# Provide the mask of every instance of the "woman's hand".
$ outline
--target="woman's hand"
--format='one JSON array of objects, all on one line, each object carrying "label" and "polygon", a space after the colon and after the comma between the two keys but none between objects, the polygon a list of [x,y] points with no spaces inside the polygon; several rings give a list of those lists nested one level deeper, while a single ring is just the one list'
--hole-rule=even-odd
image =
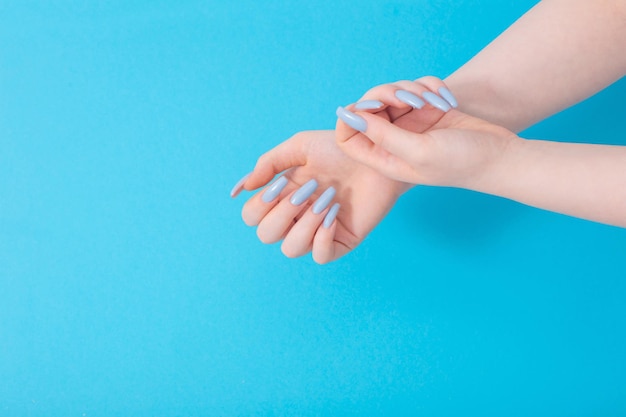
[{"label": "woman's hand", "polygon": [[[257,235],[263,243],[273,243],[283,240],[281,247],[284,254],[289,257],[301,256],[311,252],[315,261],[323,264],[341,257],[356,247],[381,220],[391,208],[400,195],[408,188],[407,184],[393,180],[348,157],[336,146],[334,131],[308,131],[297,134],[260,157],[252,173],[237,184],[231,194],[234,198],[242,189],[254,190],[267,186],[249,199],[243,207],[242,216],[245,223],[251,226],[257,226]],[[292,199],[297,190],[303,188],[295,202],[304,199],[299,205],[293,204]],[[336,219],[331,212],[335,202],[340,204],[339,211],[335,206]],[[284,173],[270,185],[265,186],[280,172]],[[336,192],[333,199],[333,191],[327,191],[331,186]],[[314,187],[313,194],[308,195]]]},{"label": "woman's hand", "polygon": [[[618,226],[626,227],[626,147],[605,145],[528,140],[523,140],[509,130],[455,110],[435,115],[433,106],[407,112],[407,97],[412,97],[412,102],[430,97],[431,91],[421,90],[426,87],[419,83],[403,83],[401,88],[413,95],[398,94],[399,86],[391,85],[378,87],[366,95],[367,103],[377,99],[384,110],[375,114],[359,111],[359,104],[348,107],[356,112],[338,109],[337,139],[338,146],[349,156],[394,180],[408,183],[460,187],[503,197],[536,207],[581,218]],[[406,112],[394,121],[393,116],[400,111]]]},{"label": "woman's hand", "polygon": [[[340,150],[335,141],[335,131],[310,131],[297,134],[260,157],[254,170],[234,187],[231,196],[235,197],[242,189],[253,190],[266,186],[247,201],[242,211],[242,216],[246,224],[257,227],[257,235],[263,243],[273,243],[283,240],[281,248],[286,257],[298,257],[310,252],[317,263],[327,263],[344,255],[356,247],[383,218],[403,192],[410,188],[411,184],[393,179],[350,158]],[[416,132],[421,132],[435,123],[456,104],[448,91],[449,102],[441,98],[425,96],[434,103],[417,113],[408,108],[385,108],[381,102],[361,103],[361,106],[391,117],[398,125]],[[291,201],[294,195],[302,187],[299,197],[305,196],[305,201],[295,206]],[[443,83],[434,77],[420,79],[426,84]],[[384,86],[373,89],[370,93],[377,96],[388,87]],[[345,137],[358,133],[344,126]],[[285,173],[269,185],[270,181],[281,172]]]},{"label": "woman's hand", "polygon": [[[486,180],[491,169],[500,162],[510,143],[520,139],[511,131],[452,109],[456,101],[442,81],[433,77],[425,77],[416,82],[404,81],[377,87],[369,91],[360,102],[345,109],[339,108],[337,113],[340,118],[337,124],[336,137],[338,145],[348,156],[394,180],[412,184],[450,186],[474,189],[480,188],[480,182]],[[366,111],[359,111],[363,106],[358,103],[380,103],[383,110],[372,114]]]}]

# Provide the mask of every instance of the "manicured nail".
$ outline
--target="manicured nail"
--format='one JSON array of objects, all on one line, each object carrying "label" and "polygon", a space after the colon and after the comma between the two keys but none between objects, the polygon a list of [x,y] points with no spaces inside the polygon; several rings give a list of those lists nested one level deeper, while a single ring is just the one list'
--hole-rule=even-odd
[{"label": "manicured nail", "polygon": [[340,203],[335,203],[331,208],[325,217],[323,223],[323,227],[326,228],[330,228],[334,221],[336,217],[340,207]]},{"label": "manicured nail", "polygon": [[285,187],[289,181],[283,176],[281,176],[269,187],[266,189],[261,198],[263,202],[268,203],[274,201]]},{"label": "manicured nail", "polygon": [[426,104],[421,98],[414,94],[408,91],[404,90],[397,90],[394,95],[401,101],[411,106],[416,109],[421,109]]},{"label": "manicured nail", "polygon": [[292,196],[290,200],[291,204],[298,206],[308,199],[315,191],[318,185],[317,181],[315,179],[311,179],[306,183],[299,188]]},{"label": "manicured nail", "polygon": [[426,92],[421,95],[425,101],[432,105],[432,106],[441,110],[445,112],[449,111],[452,108],[449,103],[440,97],[435,94],[431,92]]},{"label": "manicured nail", "polygon": [[378,100],[365,100],[357,103],[356,102],[355,109],[358,110],[373,110],[382,108],[385,104]]},{"label": "manicured nail", "polygon": [[335,187],[329,187],[317,200],[314,204],[312,210],[314,214],[319,214],[326,209],[334,197],[336,193]]},{"label": "manicured nail", "polygon": [[354,129],[361,132],[365,132],[367,129],[367,123],[362,117],[355,114],[347,110],[340,106],[337,108],[336,115],[344,122],[349,126]]},{"label": "manicured nail", "polygon": [[243,186],[252,173],[248,173],[238,181],[232,189],[230,193],[230,197],[235,197],[243,190]]},{"label": "manicured nail", "polygon": [[458,102],[454,96],[449,89],[445,87],[441,87],[438,91],[442,98],[444,98],[453,108],[457,108],[458,106]]}]

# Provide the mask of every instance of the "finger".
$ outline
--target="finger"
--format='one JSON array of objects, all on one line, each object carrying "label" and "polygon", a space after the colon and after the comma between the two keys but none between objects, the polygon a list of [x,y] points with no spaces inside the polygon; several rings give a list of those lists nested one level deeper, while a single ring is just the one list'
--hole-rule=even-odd
[{"label": "finger", "polygon": [[274,206],[262,219],[259,223],[257,229],[257,235],[263,243],[274,243],[284,238],[296,221],[308,206],[308,200],[315,191],[318,185],[316,180],[312,179],[295,191],[288,195]]},{"label": "finger", "polygon": [[[381,109],[386,111],[392,121],[408,113],[414,109],[423,107],[426,103],[421,98],[417,97],[411,102],[400,100],[396,95],[397,92],[406,88],[415,83],[407,80],[402,80],[396,82],[377,86],[367,91],[355,105],[346,106],[350,111],[363,111],[361,103],[378,102],[382,104]],[[416,106],[414,102],[422,102]],[[423,87],[424,91],[428,91],[426,87]],[[379,114],[376,110],[371,112]]]},{"label": "finger", "polygon": [[[457,101],[443,80],[433,76],[425,76],[414,81],[402,80],[392,83],[385,84],[377,86],[367,91],[360,99],[355,106],[347,108],[354,111],[375,110],[364,106],[359,107],[359,103],[367,102],[371,103],[379,101],[385,105],[392,106],[396,108],[406,110],[412,108],[422,108],[425,103],[423,101],[417,105],[398,98],[397,92],[401,90],[408,91],[420,97],[425,93],[429,92],[438,95],[446,101],[453,108],[459,107]],[[435,107],[440,108],[436,104]]]},{"label": "finger", "polygon": [[[345,120],[339,119],[336,125],[335,132],[336,140],[339,142],[343,142],[348,140],[353,137],[358,133],[361,128],[357,125],[351,124],[346,122]],[[386,112],[381,112],[376,114],[384,119],[389,117]],[[339,107],[336,112],[338,116],[343,107]],[[347,112],[353,114],[353,113],[349,111]]]},{"label": "finger", "polygon": [[[359,103],[379,101],[388,106],[391,106],[405,111],[409,111],[413,108],[408,104],[402,101],[398,100],[394,93],[398,90],[403,88],[401,86],[404,81],[397,81],[399,82],[385,84],[374,87],[366,92],[358,101],[355,106],[347,107],[352,111],[360,111],[362,110],[358,107]],[[410,83],[410,81],[406,81],[406,83]]]},{"label": "finger", "polygon": [[[429,76],[413,81],[403,80],[375,87],[371,89],[354,105],[346,107],[352,111],[362,111],[359,107],[359,103],[376,102],[380,102],[388,115],[390,120],[394,121],[403,116],[414,109],[420,110],[427,107],[446,112],[459,105],[443,81],[435,77]],[[380,114],[377,111],[372,113]]]},{"label": "finger", "polygon": [[[421,98],[417,97],[412,101],[413,105],[406,101],[402,100],[396,96],[396,92],[408,87],[412,87],[415,91],[417,87],[413,86],[414,82],[406,80],[380,85],[372,88],[365,93],[357,103],[346,106],[346,109],[350,111],[365,111],[370,110],[380,116],[385,117],[393,121],[411,111],[415,108],[421,108],[426,104]],[[349,125],[339,123],[336,127],[336,136],[345,140],[349,139],[356,134],[358,130]],[[373,109],[363,108],[360,104],[377,102],[383,105],[379,108],[383,111]],[[422,103],[418,106],[414,105],[417,101]],[[424,85],[423,91],[429,91]]]},{"label": "finger", "polygon": [[[367,121],[362,117],[355,113],[349,111],[340,107],[337,111],[338,120],[336,126],[336,142],[338,146],[342,151],[353,159],[372,168],[381,168],[381,160],[396,158],[385,150],[378,146],[363,133],[367,128]],[[383,168],[378,171],[388,176],[389,172]],[[392,165],[392,161],[383,165]]]},{"label": "finger", "polygon": [[312,252],[312,256],[315,262],[319,264],[325,264],[338,258],[340,249],[334,239],[337,227],[336,222],[334,222],[330,228],[320,227],[314,237]]},{"label": "finger", "polygon": [[310,251],[313,243],[313,239],[318,228],[322,223],[329,210],[328,207],[335,195],[335,188],[329,187],[302,216],[291,228],[287,233],[281,246],[281,250],[287,257],[292,258],[298,257],[304,255]]},{"label": "finger", "polygon": [[244,205],[242,209],[242,218],[245,224],[249,226],[257,226],[266,215],[282,200],[298,188],[298,185],[289,180],[286,176],[280,176],[270,185],[250,198]]},{"label": "finger", "polygon": [[[427,83],[419,81],[398,81],[392,85],[397,88],[393,93],[395,101],[409,106],[414,109],[420,110],[429,105],[436,109],[446,112],[452,109],[452,106],[440,96],[439,90],[447,92],[449,97],[451,94],[440,79],[433,77],[424,77]],[[395,114],[391,114],[393,120],[397,118]],[[438,80],[439,84],[435,83]]]},{"label": "finger", "polygon": [[[442,112],[446,113],[458,105],[455,98],[442,80],[432,76],[427,76],[414,81],[403,80],[375,87],[367,92],[356,105],[347,106],[346,109],[353,112],[358,110],[358,103],[378,101],[384,104],[384,111],[375,112],[375,114],[393,122],[413,110],[425,110],[424,117],[419,120],[430,120],[441,117]],[[358,137],[357,132],[362,130],[357,120],[356,124],[338,122],[336,128],[336,136],[338,143],[354,139],[354,145],[360,148],[368,148],[362,137]],[[406,124],[402,127],[410,127],[411,123]]]},{"label": "finger", "polygon": [[406,130],[382,118],[362,112],[360,112],[356,116],[362,118],[367,129],[361,132],[375,144],[391,154],[404,159],[409,158],[420,148],[421,143],[427,135]]},{"label": "finger", "polygon": [[248,173],[237,182],[231,190],[230,194],[231,198],[234,198],[238,196],[243,189],[245,184],[252,173]]},{"label": "finger", "polygon": [[323,224],[317,230],[313,239],[312,254],[314,261],[319,264],[325,264],[338,258],[344,255],[350,251],[349,247],[337,240],[335,240],[338,226],[337,216],[340,209],[339,203],[335,203],[330,209],[326,215]]},{"label": "finger", "polygon": [[432,76],[425,76],[418,79],[414,82],[422,85],[426,87],[432,92],[439,95],[442,98],[453,108],[458,108],[458,101],[444,81],[439,78]]},{"label": "finger", "polygon": [[[410,132],[378,116],[362,112],[354,113],[345,110],[337,114],[342,119],[347,114],[351,115],[352,119],[345,119],[352,124],[354,119],[360,120],[360,125],[354,125],[363,131],[346,139],[337,136],[337,144],[346,154],[359,162],[364,164],[391,178],[397,178],[397,173],[402,170],[411,169],[411,161],[416,161],[424,142],[428,139],[428,135]],[[339,124],[346,123],[340,119]]]}]

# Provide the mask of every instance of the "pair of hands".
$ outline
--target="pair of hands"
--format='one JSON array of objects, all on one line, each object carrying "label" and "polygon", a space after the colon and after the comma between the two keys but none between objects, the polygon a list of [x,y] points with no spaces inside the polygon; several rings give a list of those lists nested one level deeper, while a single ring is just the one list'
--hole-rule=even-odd
[{"label": "pair of hands", "polygon": [[[490,168],[498,162],[512,140],[517,138],[514,133],[454,109],[455,101],[441,80],[434,77],[423,77],[414,82],[404,81],[376,87],[367,92],[357,104],[346,107],[350,119],[359,121],[355,126],[359,131],[339,119],[335,131],[314,131],[300,132],[260,157],[253,171],[235,186],[230,196],[236,196],[242,189],[255,190],[267,185],[277,174],[283,172],[282,189],[271,185],[251,197],[243,206],[242,217],[246,225],[257,226],[257,234],[262,243],[274,243],[282,240],[281,250],[287,257],[297,257],[311,252],[315,261],[321,264],[337,259],[355,248],[384,217],[403,193],[416,184],[449,186],[477,189],[480,182],[488,180]],[[303,203],[295,205],[293,196],[306,183],[309,190]],[[334,199],[340,206],[339,212],[326,200],[332,192],[325,192],[331,187],[335,190]],[[316,180],[317,187],[311,194],[311,178]],[[364,107],[371,110],[358,110]]]}]

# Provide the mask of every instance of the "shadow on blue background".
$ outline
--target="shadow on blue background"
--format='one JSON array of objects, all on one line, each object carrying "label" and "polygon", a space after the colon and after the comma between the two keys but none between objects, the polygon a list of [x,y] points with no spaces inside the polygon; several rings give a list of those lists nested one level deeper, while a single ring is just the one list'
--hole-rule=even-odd
[{"label": "shadow on blue background", "polygon": [[[352,102],[373,85],[428,74],[447,75],[472,56],[535,2],[521,1],[282,2],[146,1],[84,2],[63,0],[0,3],[0,414],[14,416],[88,415],[246,416],[251,415],[623,415],[626,411],[625,310],[626,233],[621,229],[583,221],[460,190],[419,187],[402,198],[392,212],[360,247],[338,262],[319,267],[309,259],[286,260],[276,245],[263,245],[240,220],[240,209],[248,193],[233,201],[227,197],[232,184],[252,167],[258,155],[300,130],[334,127],[336,105]],[[600,95],[525,132],[528,137],[623,144],[624,130],[620,122],[626,85],[623,80]]]}]

